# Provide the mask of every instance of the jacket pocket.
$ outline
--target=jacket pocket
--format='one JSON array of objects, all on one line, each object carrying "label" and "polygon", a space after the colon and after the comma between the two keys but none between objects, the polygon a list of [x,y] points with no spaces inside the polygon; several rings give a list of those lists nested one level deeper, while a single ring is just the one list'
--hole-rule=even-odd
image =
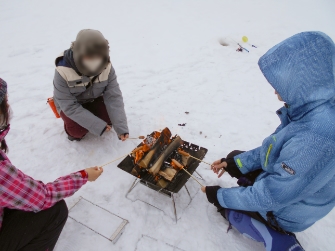
[{"label": "jacket pocket", "polygon": [[86,91],[86,87],[82,86],[77,86],[79,87],[70,87],[69,90],[70,88],[70,93],[74,95],[75,96],[77,96]]},{"label": "jacket pocket", "polygon": [[100,89],[100,88],[104,88],[108,85],[108,81],[104,81],[102,82],[94,83],[93,86],[93,88]]}]

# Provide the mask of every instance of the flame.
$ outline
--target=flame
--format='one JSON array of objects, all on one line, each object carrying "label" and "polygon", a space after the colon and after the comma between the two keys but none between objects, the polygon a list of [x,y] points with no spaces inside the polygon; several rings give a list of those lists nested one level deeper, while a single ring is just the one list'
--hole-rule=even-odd
[{"label": "flame", "polygon": [[160,178],[157,174],[154,178],[155,182],[157,182]]},{"label": "flame", "polygon": [[135,163],[137,163],[141,160],[144,155],[144,151],[140,150],[136,152],[135,155]]},{"label": "flame", "polygon": [[162,131],[163,135],[164,140],[163,138],[163,144],[170,144],[172,140],[170,139],[171,135],[171,133],[169,129],[167,128],[166,128]]},{"label": "flame", "polygon": [[142,150],[144,153],[149,151],[150,150],[150,146],[146,144],[143,144],[143,146]]},{"label": "flame", "polygon": [[156,140],[157,139],[160,137],[161,133],[156,131],[155,131],[153,136]]}]

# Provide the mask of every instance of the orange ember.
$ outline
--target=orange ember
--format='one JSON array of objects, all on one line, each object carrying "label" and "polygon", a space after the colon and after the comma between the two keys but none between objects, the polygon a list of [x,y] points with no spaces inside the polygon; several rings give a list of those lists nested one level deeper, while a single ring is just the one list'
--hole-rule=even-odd
[{"label": "orange ember", "polygon": [[144,151],[140,150],[136,152],[135,155],[135,163],[137,163],[141,160],[144,155]]},{"label": "orange ember", "polygon": [[154,177],[155,181],[156,182],[161,178],[157,175]]},{"label": "orange ember", "polygon": [[157,139],[160,137],[161,133],[156,131],[155,131],[153,136],[156,140]]},{"label": "orange ember", "polygon": [[150,150],[150,146],[146,144],[143,144],[142,152],[143,151],[144,152],[148,152]]}]

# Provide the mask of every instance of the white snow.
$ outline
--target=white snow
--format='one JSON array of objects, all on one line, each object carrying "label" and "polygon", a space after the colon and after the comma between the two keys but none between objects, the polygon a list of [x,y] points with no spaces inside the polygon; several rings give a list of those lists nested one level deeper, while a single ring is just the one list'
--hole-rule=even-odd
[{"label": "white snow", "polygon": [[[79,30],[88,28],[99,29],[110,42],[111,57],[124,97],[131,136],[145,135],[166,126],[186,140],[208,148],[206,160],[211,162],[224,156],[234,149],[248,150],[260,145],[263,138],[273,132],[280,121],[274,113],[282,104],[277,101],[272,89],[257,67],[257,59],[275,44],[296,33],[309,30],[320,30],[335,39],[335,0],[285,0],[279,1],[253,0],[212,0],[184,1],[150,0],[41,1],[0,0],[0,63],[0,77],[6,80],[9,85],[9,100],[14,111],[11,130],[7,140],[10,147],[9,157],[16,166],[32,177],[48,182],[60,176],[91,166],[100,165],[131,151],[138,142],[134,141],[119,142],[114,132],[105,134],[100,138],[89,135],[81,142],[69,142],[63,130],[62,119],[56,119],[45,100],[52,95],[55,57],[62,51],[68,48]],[[168,215],[140,201],[133,202],[124,197],[134,178],[117,168],[115,163],[106,167],[102,176],[95,182],[86,185],[71,198],[66,201],[71,207],[81,196],[129,221],[124,233],[115,245],[98,235],[69,220],[59,240],[67,250],[172,250],[171,245],[183,250],[235,251],[263,250],[262,245],[243,237],[234,230],[226,233],[227,224],[200,191],[196,194],[191,204],[186,208],[177,224]],[[304,232],[298,234],[298,238],[306,250],[331,250],[335,245],[335,210]],[[234,186],[236,181],[225,175],[219,180],[204,163],[197,169],[208,185]],[[240,41],[243,35],[248,36],[250,43],[256,45],[257,49],[245,44],[251,53],[236,53],[237,46],[230,38]],[[101,221],[99,214],[90,213],[87,217]],[[221,46],[219,41],[227,42],[230,46]],[[177,123],[187,123],[185,127],[179,127]]]}]

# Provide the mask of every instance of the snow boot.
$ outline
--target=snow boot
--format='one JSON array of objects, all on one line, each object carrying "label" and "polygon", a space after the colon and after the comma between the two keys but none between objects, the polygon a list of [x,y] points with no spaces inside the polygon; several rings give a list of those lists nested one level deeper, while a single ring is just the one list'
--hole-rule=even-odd
[{"label": "snow boot", "polygon": [[83,139],[81,138],[75,138],[69,135],[68,134],[68,139],[71,141],[80,141]]}]

